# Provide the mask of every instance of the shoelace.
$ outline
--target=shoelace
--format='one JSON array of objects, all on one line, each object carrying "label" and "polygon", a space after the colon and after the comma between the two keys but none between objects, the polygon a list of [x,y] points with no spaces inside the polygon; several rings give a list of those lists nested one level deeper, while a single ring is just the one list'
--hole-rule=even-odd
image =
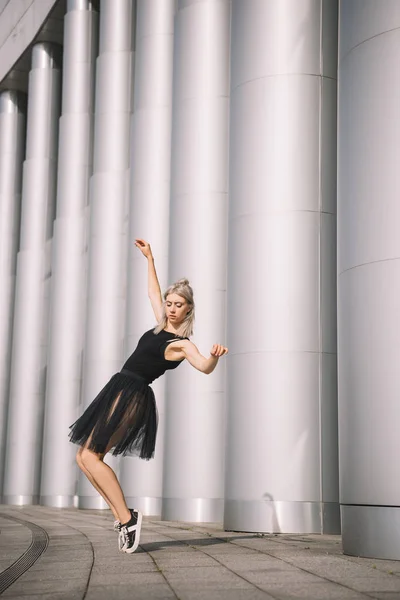
[{"label": "shoelace", "polygon": [[114,531],[119,532],[121,529],[121,522],[119,520],[115,520],[114,523],[114,527],[113,525]]},{"label": "shoelace", "polygon": [[119,534],[118,543],[119,550],[122,551],[129,540],[128,535],[128,529],[125,527],[121,527]]}]

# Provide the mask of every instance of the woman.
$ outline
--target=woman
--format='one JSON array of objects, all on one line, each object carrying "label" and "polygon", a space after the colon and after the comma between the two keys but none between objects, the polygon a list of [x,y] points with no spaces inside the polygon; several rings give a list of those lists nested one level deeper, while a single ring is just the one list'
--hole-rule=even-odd
[{"label": "woman", "polygon": [[153,458],[157,427],[157,414],[154,393],[148,385],[167,370],[176,368],[185,359],[196,369],[208,375],[214,370],[220,357],[227,353],[227,348],[218,344],[213,345],[208,359],[201,355],[197,348],[189,339],[193,331],[194,309],[193,291],[186,279],[179,280],[165,291],[163,301],[150,246],[145,240],[137,239],[134,243],[148,260],[148,288],[149,298],[158,324],[156,328],[148,331],[139,340],[137,348],[125,363],[121,371],[114,375],[83,414],[71,427],[70,440],[80,445],[77,455],[77,464],[109,506],[115,517],[114,527],[119,533],[119,550],[130,554],[138,548],[142,518],[140,511],[128,508],[121,488],[115,473],[104,461],[104,457],[110,450],[115,455],[133,453],[144,459]]}]

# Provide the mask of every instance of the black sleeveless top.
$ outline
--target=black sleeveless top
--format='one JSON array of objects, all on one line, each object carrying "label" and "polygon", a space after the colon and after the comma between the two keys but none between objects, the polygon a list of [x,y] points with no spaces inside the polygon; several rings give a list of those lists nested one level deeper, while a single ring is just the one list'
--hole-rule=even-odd
[{"label": "black sleeveless top", "polygon": [[164,354],[166,346],[172,341],[180,339],[187,339],[167,331],[163,330],[156,335],[152,329],[143,334],[138,343],[137,347],[124,364],[123,369],[135,373],[150,383],[165,373],[165,371],[177,368],[183,360],[176,361],[166,360]]}]

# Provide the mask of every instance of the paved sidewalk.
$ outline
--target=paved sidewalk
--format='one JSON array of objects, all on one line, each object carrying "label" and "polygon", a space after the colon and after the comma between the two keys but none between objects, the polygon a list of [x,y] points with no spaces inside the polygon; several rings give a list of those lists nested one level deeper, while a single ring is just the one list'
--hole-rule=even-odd
[{"label": "paved sidewalk", "polygon": [[108,512],[38,507],[18,507],[0,506],[0,590],[4,589],[2,596],[14,600],[84,600],[176,600],[365,600],[369,599],[400,600],[400,562],[356,558],[342,555],[340,536],[294,535],[267,535],[228,533],[213,523],[203,526],[144,519],[140,548],[132,555],[121,554],[117,548],[117,534],[112,531],[113,518]]}]

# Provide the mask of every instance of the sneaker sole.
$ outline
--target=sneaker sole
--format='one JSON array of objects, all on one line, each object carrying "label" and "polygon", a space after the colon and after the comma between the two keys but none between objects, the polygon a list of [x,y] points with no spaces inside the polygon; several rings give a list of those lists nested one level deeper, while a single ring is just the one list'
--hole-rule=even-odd
[{"label": "sneaker sole", "polygon": [[142,513],[138,511],[138,517],[136,526],[135,539],[134,545],[130,548],[122,548],[122,551],[129,554],[133,553],[137,549],[139,545],[141,529],[142,521]]}]

